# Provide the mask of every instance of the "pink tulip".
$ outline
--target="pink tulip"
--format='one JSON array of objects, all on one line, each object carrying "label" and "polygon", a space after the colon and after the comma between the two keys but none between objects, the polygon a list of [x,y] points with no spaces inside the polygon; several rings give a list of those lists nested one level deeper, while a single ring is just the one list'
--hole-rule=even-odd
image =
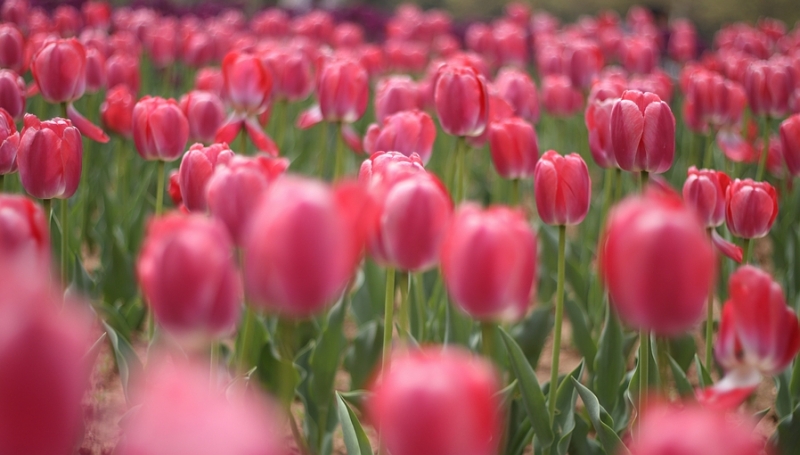
[{"label": "pink tulip", "polygon": [[506,179],[518,179],[532,177],[537,163],[539,151],[536,133],[533,127],[518,116],[491,123],[489,130],[490,149],[493,165],[500,176]]},{"label": "pink tulip", "polygon": [[106,60],[104,54],[98,49],[94,47],[90,47],[86,49],[86,91],[90,93],[95,93],[106,86]]},{"label": "pink tulip", "polygon": [[319,106],[323,119],[330,122],[339,122],[352,123],[362,117],[366,109],[368,100],[368,75],[366,69],[359,63],[353,60],[344,58],[339,58],[326,62],[323,66],[318,79],[317,94],[319,101]]},{"label": "pink tulip", "polygon": [[141,157],[147,160],[175,161],[184,151],[189,134],[189,126],[187,118],[180,109],[174,99],[168,99],[146,96],[137,102],[133,110],[132,125],[134,142]]},{"label": "pink tulip", "polygon": [[529,60],[527,40],[527,30],[523,27],[508,21],[501,21],[493,27],[492,34],[496,50],[497,63],[502,66],[515,66],[523,69]]},{"label": "pink tulip", "polygon": [[42,207],[24,196],[0,194],[0,254],[5,258],[17,258],[21,261],[30,260],[45,267],[49,266],[50,251],[49,230],[46,216]]},{"label": "pink tulip", "polygon": [[642,36],[635,36],[621,40],[619,49],[620,57],[626,70],[632,73],[646,74],[652,71],[657,65],[659,52],[656,44],[650,37]]},{"label": "pink tulip", "polygon": [[15,119],[19,118],[24,114],[26,105],[25,88],[25,84],[23,78],[16,73],[10,70],[0,70],[0,108],[4,109]]},{"label": "pink tulip", "polygon": [[117,85],[107,91],[105,100],[100,107],[100,116],[103,123],[109,130],[129,139],[132,134],[133,113],[136,102],[136,96],[127,85]]},{"label": "pink tulip", "polygon": [[375,99],[375,114],[378,122],[383,122],[389,116],[398,112],[417,109],[422,107],[419,98],[419,92],[416,83],[409,76],[393,76],[380,80],[377,84]]},{"label": "pink tulip", "polygon": [[225,109],[222,100],[214,93],[195,90],[184,95],[179,102],[180,107],[187,119],[189,126],[190,137],[197,141],[205,143],[209,143],[213,142],[217,131],[223,124],[225,120]]},{"label": "pink tulip", "polygon": [[31,196],[41,199],[68,199],[76,192],[80,179],[82,167],[82,140],[79,132],[69,120],[58,118],[41,122],[35,115],[25,114],[25,126],[22,131],[17,157],[20,176],[23,187]]},{"label": "pink tulip", "polygon": [[264,58],[274,77],[274,93],[276,98],[282,99],[292,102],[296,102],[306,99],[314,89],[314,79],[313,64],[310,58],[301,49],[299,45],[285,49],[274,49],[265,54]]},{"label": "pink tulip", "polygon": [[800,114],[795,114],[783,121],[780,126],[780,142],[785,162],[790,174],[794,176],[800,175]]},{"label": "pink tulip", "polygon": [[13,119],[5,109],[0,108],[0,176],[16,172],[17,168],[17,155],[19,146],[20,136]]},{"label": "pink tulip", "polygon": [[481,135],[487,127],[489,116],[489,96],[485,79],[470,66],[458,66],[451,64],[445,64],[439,68],[435,79],[434,100],[437,115],[444,131],[451,135],[472,137]]},{"label": "pink tulip", "polygon": [[725,220],[725,197],[727,189],[731,182],[730,178],[723,172],[710,169],[702,169],[698,170],[695,166],[691,166],[688,171],[688,176],[683,187],[683,197],[685,202],[698,216],[705,227],[712,228],[721,225]]},{"label": "pink tulip", "polygon": [[249,115],[262,113],[269,105],[273,84],[273,77],[271,71],[257,56],[236,51],[231,51],[225,57],[222,64],[222,70],[224,93],[224,98],[236,112]]},{"label": "pink tulip", "polygon": [[583,107],[583,98],[581,93],[577,88],[572,86],[570,80],[567,76],[557,75],[555,76],[545,76],[542,81],[542,94],[543,104],[547,112],[554,116],[561,117],[568,117],[577,113]]},{"label": "pink tulip", "polygon": [[590,152],[596,164],[603,168],[609,168],[616,167],[614,152],[612,145],[610,124],[613,107],[624,91],[624,80],[618,80],[614,78],[609,78],[601,81],[593,86],[588,98],[584,119],[589,135],[589,146]]},{"label": "pink tulip", "polygon": [[774,223],[778,213],[778,201],[777,192],[773,186],[766,182],[757,182],[750,179],[735,179],[728,187],[726,193],[726,221],[729,231],[735,236],[747,239],[758,238],[766,236]]},{"label": "pink tulip", "polygon": [[509,68],[505,68],[500,70],[494,82],[494,87],[497,91],[499,95],[513,107],[515,116],[521,117],[532,123],[538,122],[539,118],[539,104],[536,86],[528,74],[517,69]]},{"label": "pink tulip", "polygon": [[214,172],[217,166],[229,163],[234,156],[233,152],[228,148],[227,144],[216,144],[206,147],[198,143],[191,146],[189,150],[183,155],[179,171],[179,181],[183,203],[189,211],[206,211],[206,185]]},{"label": "pink tulip", "polygon": [[105,68],[108,87],[114,87],[120,84],[127,85],[134,94],[138,92],[140,87],[140,63],[138,57],[124,52],[115,52],[106,62],[106,68]]},{"label": "pink tulip", "polygon": [[598,45],[594,42],[585,40],[580,40],[571,43],[567,46],[564,58],[565,68],[573,86],[581,88],[589,88],[598,75],[604,64],[602,52]]},{"label": "pink tulip", "polygon": [[196,75],[194,88],[197,90],[208,91],[222,97],[224,92],[224,79],[220,69],[211,67],[207,67],[199,70]]},{"label": "pink tulip", "polygon": [[24,44],[24,38],[19,29],[14,25],[10,23],[0,24],[0,68],[4,68],[9,69],[17,73],[24,73],[27,69],[27,63],[25,59]]},{"label": "pink tulip", "polygon": [[543,155],[536,165],[534,176],[534,189],[538,213],[543,222],[550,225],[575,225],[581,223],[587,215],[591,198],[591,181],[587,165],[581,157],[575,153],[563,156],[550,149]]},{"label": "pink tulip", "polygon": [[408,156],[396,151],[379,151],[372,154],[369,159],[365,160],[361,165],[358,178],[359,182],[366,184],[370,183],[374,179],[380,179],[391,178],[392,173],[406,173],[425,172],[424,166],[420,156],[414,153]]},{"label": "pink tulip", "polygon": [[788,61],[782,58],[776,58],[766,61],[754,61],[748,66],[744,75],[743,85],[748,99],[748,105],[755,115],[768,116],[779,118],[783,117],[788,111],[789,97],[795,88],[796,78],[800,77],[793,74],[793,70]]},{"label": "pink tulip", "polygon": [[384,118],[382,125],[374,124],[370,125],[364,138],[363,145],[365,151],[370,154],[381,151],[397,151],[407,156],[411,156],[412,152],[418,154],[424,163],[428,162],[431,156],[436,134],[436,128],[432,119],[427,113],[417,110],[397,112]]},{"label": "pink tulip", "polygon": [[611,137],[611,144],[614,151],[615,160],[621,169],[631,172],[645,171],[655,173],[662,173],[669,169],[673,163],[675,150],[675,120],[669,105],[663,101],[655,93],[645,93],[634,90],[628,90],[623,93],[621,98],[613,106],[610,119]]}]

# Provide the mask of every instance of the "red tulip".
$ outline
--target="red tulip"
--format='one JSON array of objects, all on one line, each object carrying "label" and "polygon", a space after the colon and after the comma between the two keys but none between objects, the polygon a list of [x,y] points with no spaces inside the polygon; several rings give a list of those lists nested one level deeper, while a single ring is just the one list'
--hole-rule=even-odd
[{"label": "red tulip", "polygon": [[260,11],[251,21],[251,29],[257,34],[264,37],[273,38],[281,38],[288,34],[290,18],[286,12],[278,8],[270,8]]},{"label": "red tulip", "polygon": [[559,75],[554,75],[550,76],[545,76],[542,81],[542,92],[543,104],[547,112],[554,116],[561,117],[568,117],[577,113],[583,107],[583,98],[581,93],[577,88],[572,86],[570,80],[567,76]]},{"label": "red tulip", "polygon": [[16,25],[19,27],[24,27],[27,23],[30,17],[29,4],[28,0],[8,0],[2,3],[2,18],[4,22],[8,22]]},{"label": "red tulip", "polygon": [[470,25],[466,30],[464,39],[467,48],[480,56],[492,65],[497,64],[497,46],[493,35],[491,26],[481,22],[477,22]]},{"label": "red tulip", "polygon": [[255,210],[244,240],[245,261],[244,272],[247,295],[267,309],[292,317],[302,318],[318,313],[340,296],[351,278],[360,259],[364,236],[358,220],[363,207],[364,198],[360,189],[352,184],[331,188],[316,181],[283,176],[269,188]]},{"label": "red tulip", "polygon": [[147,376],[140,380],[135,390],[137,402],[142,404],[137,411],[130,414],[123,429],[124,434],[115,452],[121,455],[171,455],[178,454],[211,455],[223,453],[229,455],[283,455],[288,452],[284,445],[281,420],[272,405],[251,388],[245,391],[235,383],[228,391],[209,383],[208,367],[182,362],[163,360],[151,368],[148,364]]},{"label": "red tulip", "polygon": [[506,179],[518,179],[532,177],[537,163],[539,152],[537,136],[533,127],[518,116],[491,123],[489,130],[490,149],[493,165],[500,176]]},{"label": "red tulip", "polygon": [[440,260],[444,282],[455,303],[472,317],[481,320],[517,320],[523,317],[532,303],[535,292],[537,247],[536,236],[529,226],[522,212],[499,206],[485,210],[468,203],[460,207],[456,213],[443,243]]},{"label": "red tulip", "polygon": [[604,64],[602,52],[598,45],[594,42],[585,40],[579,40],[569,44],[566,49],[565,54],[565,69],[570,79],[573,86],[581,88],[589,88],[598,75]]},{"label": "red tulip", "polygon": [[16,73],[10,70],[0,70],[0,108],[4,109],[14,118],[20,118],[25,111],[26,103],[25,90],[25,84],[23,78]]},{"label": "red tulip", "polygon": [[108,87],[114,87],[120,84],[127,85],[134,94],[138,92],[140,87],[140,64],[137,56],[124,52],[115,52],[106,62],[106,75]]},{"label": "red tulip", "polygon": [[800,114],[795,114],[782,122],[780,126],[780,142],[784,159],[790,174],[794,176],[800,175]]},{"label": "red tulip", "polygon": [[179,105],[188,121],[190,134],[190,138],[197,141],[205,143],[209,143],[213,142],[217,131],[223,124],[225,120],[225,110],[222,100],[216,95],[210,92],[206,92],[197,90],[193,90],[183,96],[180,100]]},{"label": "red tulip", "polygon": [[167,190],[173,203],[175,207],[183,207],[183,198],[181,193],[180,182],[180,173],[178,169],[177,169],[170,172],[168,179]]},{"label": "red tulip", "polygon": [[600,270],[610,295],[610,300],[620,318],[630,326],[663,335],[679,334],[694,326],[704,315],[705,301],[715,282],[715,255],[702,225],[694,213],[684,206],[676,195],[659,193],[656,189],[650,189],[642,196],[631,196],[621,202],[611,212],[598,248],[600,252]]},{"label": "red tulip", "polygon": [[457,348],[430,348],[393,355],[390,368],[370,388],[372,393],[367,405],[368,415],[380,434],[382,443],[392,455],[454,455],[459,454],[488,455],[497,453],[502,431],[501,407],[497,395],[499,388],[497,374],[489,363]]},{"label": "red tulip", "polygon": [[155,67],[160,69],[165,68],[171,65],[175,62],[178,52],[178,46],[177,25],[172,18],[158,18],[152,23],[147,23],[142,41],[147,54]]},{"label": "red tulip", "polygon": [[27,64],[24,49],[24,37],[18,28],[14,25],[10,23],[0,24],[0,68],[6,68],[18,73],[24,73],[27,69]]},{"label": "red tulip", "polygon": [[416,84],[413,79],[407,76],[393,76],[380,80],[377,84],[375,99],[375,115],[378,122],[383,122],[389,116],[398,112],[422,108],[419,98],[419,92]]},{"label": "red tulip", "polygon": [[594,85],[589,95],[584,119],[589,135],[589,149],[596,164],[603,168],[617,167],[612,147],[610,123],[613,107],[624,91],[624,80],[619,80],[612,78],[607,78]]},{"label": "red tulip", "polygon": [[111,9],[111,5],[105,1],[88,1],[83,4],[82,11],[85,24],[88,27],[103,29],[108,29],[110,25],[112,12]]},{"label": "red tulip", "polygon": [[611,143],[617,164],[624,170],[632,172],[645,171],[655,173],[662,173],[669,169],[673,162],[675,150],[675,120],[669,105],[653,93],[645,93],[634,90],[627,90],[622,95],[621,99],[616,101],[612,109],[610,122],[611,134]]},{"label": "red tulip", "polygon": [[397,151],[379,151],[374,153],[366,160],[361,165],[358,178],[359,182],[364,184],[368,184],[374,179],[381,179],[390,178],[394,172],[403,173],[425,172],[422,161],[418,154],[412,153],[409,157]]},{"label": "red tulip", "polygon": [[505,68],[500,70],[494,82],[494,87],[499,95],[513,107],[515,116],[523,118],[532,123],[538,122],[539,118],[539,104],[536,86],[528,74],[517,69],[509,68]]},{"label": "red tulip", "polygon": [[35,115],[25,114],[25,126],[22,131],[17,159],[22,186],[31,196],[41,199],[69,199],[75,192],[79,184],[82,166],[82,140],[79,132],[69,120],[58,118],[41,122]]},{"label": "red tulip", "polygon": [[723,172],[711,169],[702,169],[698,170],[695,166],[691,166],[688,171],[688,176],[683,187],[683,198],[688,207],[694,210],[706,228],[711,228],[721,225],[725,220],[725,197],[727,189],[731,182],[730,178]]},{"label": "red tulip", "polygon": [[264,58],[274,77],[274,93],[276,98],[294,102],[306,99],[314,89],[313,64],[309,57],[297,46],[290,46],[286,49],[276,48],[265,54]]},{"label": "red tulip", "polygon": [[748,105],[755,115],[768,116],[779,118],[784,116],[788,111],[788,104],[791,93],[794,91],[796,83],[792,68],[788,61],[781,58],[776,58],[768,61],[754,61],[748,66],[744,75],[743,85],[748,99]]},{"label": "red tulip", "polygon": [[677,61],[683,63],[692,60],[696,57],[699,43],[697,32],[693,24],[687,20],[679,19],[672,23],[668,46],[668,52],[671,57]]},{"label": "red tulip", "polygon": [[49,266],[50,251],[49,230],[46,216],[42,207],[25,197],[17,195],[0,194],[0,254],[4,258],[21,261],[30,260],[45,267]]},{"label": "red tulip", "polygon": [[182,59],[187,65],[193,68],[200,68],[213,62],[217,53],[217,46],[211,33],[206,33],[198,29],[188,32],[188,36],[185,37],[180,52]]},{"label": "red tulip", "polygon": [[54,28],[62,38],[75,37],[82,26],[82,18],[79,11],[74,7],[70,5],[61,5],[55,9],[52,16]]},{"label": "red tulip", "polygon": [[705,132],[709,123],[715,130],[726,126],[731,126],[739,123],[746,103],[745,93],[740,85],[724,78],[719,74],[708,71],[698,71],[691,75],[688,84],[684,106],[685,117],[688,116],[693,122],[687,120],[687,124],[697,132]]},{"label": "red tulip", "polygon": [[13,119],[4,109],[0,108],[0,176],[16,172],[17,168],[17,155],[19,146],[20,136]]},{"label": "red tulip", "polygon": [[450,64],[445,64],[439,68],[435,81],[434,98],[436,111],[443,130],[451,135],[472,137],[481,135],[487,127],[489,112],[489,97],[485,79],[469,66],[457,66]]},{"label": "red tulip", "polygon": [[275,158],[265,155],[259,155],[254,157],[235,156],[227,163],[217,167],[206,185],[206,199],[209,210],[213,216],[224,223],[236,245],[243,245],[244,235],[261,196],[269,184],[285,172],[289,164],[288,160],[284,158]]},{"label": "red tulip", "polygon": [[381,151],[397,151],[407,156],[411,156],[412,152],[418,154],[424,163],[427,163],[431,156],[436,134],[436,128],[432,119],[427,113],[417,110],[397,112],[385,118],[382,125],[374,124],[370,125],[364,138],[363,145],[365,151],[370,154]]},{"label": "red tulip", "polygon": [[194,89],[211,92],[221,97],[223,96],[224,88],[224,79],[220,69],[211,67],[207,67],[199,70],[196,75]]},{"label": "red tulip", "polygon": [[189,211],[206,211],[206,185],[217,166],[227,164],[234,157],[234,153],[228,148],[227,144],[216,144],[206,147],[198,143],[191,146],[189,150],[183,155],[179,172],[179,181],[183,203]]},{"label": "red tulip", "polygon": [[657,66],[659,51],[657,45],[650,37],[644,36],[634,36],[621,41],[619,51],[621,60],[626,70],[632,73],[648,74]]},{"label": "red tulip", "polygon": [[496,53],[497,63],[502,66],[515,66],[523,69],[528,61],[527,32],[525,28],[511,22],[505,21],[501,21],[494,26],[492,33],[493,38],[496,48]]},{"label": "red tulip", "polygon": [[170,214],[150,221],[137,264],[137,273],[142,292],[158,323],[172,334],[180,337],[203,336],[213,337],[226,335],[232,332],[239,320],[241,287],[232,257],[233,246],[224,226],[215,220],[193,215]]},{"label": "red tulip", "polygon": [[319,105],[323,118],[327,121],[352,123],[362,117],[366,109],[368,100],[368,75],[366,69],[356,61],[343,58],[338,58],[325,63],[318,78],[317,93],[319,100]]},{"label": "red tulip", "polygon": [[111,131],[130,139],[132,133],[132,118],[136,100],[135,95],[127,85],[117,85],[107,91],[105,99],[100,108],[100,114],[103,124]]},{"label": "red tulip", "polygon": [[543,155],[536,165],[534,177],[536,204],[539,215],[543,222],[550,225],[575,225],[581,223],[587,215],[591,198],[591,181],[587,165],[579,155],[574,153],[563,156],[550,149]]},{"label": "red tulip", "polygon": [[225,57],[222,64],[222,73],[224,86],[224,98],[236,112],[249,115],[258,114],[265,110],[270,101],[273,84],[273,78],[269,69],[257,56],[232,50]]},{"label": "red tulip", "polygon": [[778,212],[778,205],[777,192],[773,186],[766,182],[757,182],[750,179],[735,179],[728,188],[726,194],[726,220],[728,228],[733,235],[746,239],[759,238],[766,236],[774,223]]},{"label": "red tulip", "polygon": [[420,73],[424,71],[427,64],[430,51],[430,47],[426,43],[395,39],[391,39],[384,42],[383,50],[389,63],[394,71],[402,73]]},{"label": "red tulip", "polygon": [[106,86],[106,59],[103,53],[98,49],[94,47],[90,47],[86,49],[86,91],[90,93],[95,93]]},{"label": "red tulip", "polygon": [[180,109],[174,99],[168,99],[146,96],[137,102],[133,110],[133,138],[138,152],[143,159],[150,160],[175,161],[183,152],[189,135],[189,126],[187,118]]}]

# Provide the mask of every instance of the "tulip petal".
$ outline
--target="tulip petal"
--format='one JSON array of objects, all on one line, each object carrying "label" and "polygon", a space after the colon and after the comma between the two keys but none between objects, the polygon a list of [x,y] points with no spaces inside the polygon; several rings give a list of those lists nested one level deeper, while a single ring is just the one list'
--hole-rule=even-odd
[{"label": "tulip petal", "polygon": [[67,113],[68,117],[83,135],[99,143],[107,143],[110,139],[100,127],[92,123],[78,112],[72,103],[69,103],[67,107]]},{"label": "tulip petal", "polygon": [[632,171],[637,171],[642,170],[637,167],[636,157],[639,149],[644,127],[644,118],[637,104],[629,100],[619,100],[612,110],[610,126],[611,130],[611,140],[616,160],[619,165],[623,170]]},{"label": "tulip petal", "polygon": [[305,111],[303,111],[297,119],[296,123],[296,127],[303,130],[308,129],[317,124],[323,121],[322,113],[319,105],[315,105]]},{"label": "tulip petal", "polygon": [[358,134],[350,124],[344,124],[341,128],[342,137],[346,145],[354,152],[358,154],[365,153],[362,145],[362,141]]},{"label": "tulip petal", "polygon": [[710,387],[696,391],[696,397],[698,401],[705,406],[718,410],[733,410],[743,403],[751,394],[761,382],[762,377],[756,368],[741,368],[729,372],[722,380]]},{"label": "tulip petal", "polygon": [[38,85],[34,82],[30,82],[32,83],[28,85],[26,89],[25,95],[28,99],[39,94],[39,89]]},{"label": "tulip petal", "polygon": [[258,149],[267,153],[272,156],[278,156],[279,152],[278,148],[274,141],[266,134],[256,121],[252,119],[244,120],[244,125],[251,139]]},{"label": "tulip petal", "polygon": [[241,130],[243,126],[243,119],[238,119],[232,118],[224,124],[217,130],[214,141],[217,142],[224,142],[230,144],[234,141]]},{"label": "tulip petal", "polygon": [[741,263],[743,258],[743,252],[742,248],[731,242],[723,238],[714,230],[712,233],[712,242],[716,249],[723,254],[738,263]]}]

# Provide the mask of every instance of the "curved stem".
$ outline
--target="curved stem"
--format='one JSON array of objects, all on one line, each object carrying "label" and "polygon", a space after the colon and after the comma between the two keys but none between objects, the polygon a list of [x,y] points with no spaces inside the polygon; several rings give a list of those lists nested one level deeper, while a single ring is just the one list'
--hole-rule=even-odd
[{"label": "curved stem", "polygon": [[760,158],[756,176],[756,181],[761,181],[763,177],[769,149],[770,133],[770,117],[767,115],[764,120],[763,145],[761,156]]},{"label": "curved stem", "polygon": [[62,199],[60,202],[61,242],[61,282],[63,286],[67,287],[68,283],[68,254],[69,250],[68,245],[69,231],[68,203],[68,199]]},{"label": "curved stem", "polygon": [[[708,370],[711,371],[711,364],[713,360],[713,349],[712,345],[713,325],[713,311],[714,287],[712,286],[709,291],[707,302],[707,311],[706,328],[705,341],[706,345],[705,356],[705,365]],[[713,232],[713,228],[708,228],[709,240]]]},{"label": "curved stem", "polygon": [[714,132],[712,130],[707,134],[706,139],[706,147],[703,164],[703,167],[707,169],[711,168],[713,159]]},{"label": "curved stem", "polygon": [[480,325],[481,329],[482,349],[483,354],[487,359],[492,360],[494,359],[494,355],[496,342],[496,336],[495,323],[488,321],[481,321]]},{"label": "curved stem", "polygon": [[163,209],[163,196],[165,185],[165,162],[160,159],[157,163],[157,190],[156,197],[155,216],[161,216]]},{"label": "curved stem", "polygon": [[559,228],[559,240],[556,299],[555,320],[550,381],[548,407],[550,422],[554,421],[556,404],[556,397],[558,385],[559,363],[564,300],[565,262],[566,232],[566,226],[562,225]]},{"label": "curved stem", "polygon": [[386,269],[386,279],[384,315],[383,353],[382,364],[382,371],[385,372],[389,365],[389,357],[391,350],[393,327],[394,299],[395,299],[395,270],[391,267]]},{"label": "curved stem", "polygon": [[400,313],[399,315],[400,331],[399,335],[400,339],[406,342],[408,341],[408,334],[410,334],[410,274],[406,272],[400,272],[397,280],[397,284],[400,292]]},{"label": "curved stem", "polygon": [[333,180],[338,180],[344,173],[344,142],[342,136],[342,127],[341,122],[336,129],[336,139],[335,160]]}]

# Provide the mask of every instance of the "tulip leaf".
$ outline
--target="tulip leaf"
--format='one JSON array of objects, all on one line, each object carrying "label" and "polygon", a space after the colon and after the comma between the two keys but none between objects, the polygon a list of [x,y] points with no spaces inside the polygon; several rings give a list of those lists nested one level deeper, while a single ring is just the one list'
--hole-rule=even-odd
[{"label": "tulip leaf", "polygon": [[499,329],[508,353],[510,363],[518,382],[520,392],[534,431],[542,445],[546,447],[551,445],[554,438],[544,395],[532,368],[526,359],[520,347],[505,330]]},{"label": "tulip leaf", "polygon": [[383,331],[383,326],[376,321],[371,321],[361,327],[351,345],[348,349],[345,356],[344,363],[345,369],[350,373],[350,389],[359,389],[365,386],[377,363],[381,356]]},{"label": "tulip leaf", "polygon": [[[557,437],[550,452],[559,455],[565,455],[569,447],[575,425],[575,405],[577,396],[573,382],[570,380],[562,380],[557,390],[556,397],[556,413],[555,420],[553,424]],[[585,363],[582,361],[575,369],[567,375],[567,378],[573,378],[579,381],[582,376]]]},{"label": "tulip leaf", "polygon": [[[601,444],[608,455],[629,454],[629,452],[617,434],[613,429],[614,423],[610,416],[600,404],[597,398],[592,391],[587,388],[574,378],[570,378],[574,385],[583,402],[590,419],[594,427]],[[618,448],[622,448],[622,450],[618,452]]]},{"label": "tulip leaf", "polygon": [[691,397],[694,393],[694,389],[688,379],[684,371],[675,359],[671,355],[669,358],[671,370],[675,381],[675,385],[679,394],[683,397]]},{"label": "tulip leaf", "polygon": [[775,402],[775,411],[780,419],[789,415],[794,407],[794,401],[789,389],[789,384],[788,371],[781,372],[783,373],[778,374],[773,377],[777,390],[777,394]]},{"label": "tulip leaf", "polygon": [[586,359],[587,365],[594,365],[595,357],[597,353],[597,347],[592,339],[585,315],[581,309],[572,299],[565,298],[565,311],[572,324],[572,334],[574,342],[583,357]]},{"label": "tulip leaf", "polygon": [[694,360],[695,366],[697,371],[700,388],[705,388],[710,386],[713,384],[713,380],[710,375],[708,371],[702,363],[698,355],[694,355]]},{"label": "tulip leaf", "polygon": [[352,409],[346,404],[341,395],[336,393],[337,402],[338,416],[342,428],[344,440],[347,451],[347,455],[373,455],[370,443],[362,426]]},{"label": "tulip leaf", "polygon": [[294,400],[295,391],[301,379],[296,367],[294,363],[289,359],[279,358],[275,353],[271,342],[267,341],[261,347],[256,373],[260,381],[266,389],[276,396],[281,403],[287,406]]},{"label": "tulip leaf", "polygon": [[515,392],[517,388],[518,381],[515,378],[511,383],[499,391],[494,395],[500,398],[502,408],[509,405],[513,398]]},{"label": "tulip leaf", "polygon": [[554,324],[554,317],[551,305],[545,305],[537,308],[526,318],[511,330],[511,334],[522,350],[526,358],[534,370],[538,365],[539,359],[545,344],[548,336],[552,329]]},{"label": "tulip leaf", "polygon": [[669,339],[669,353],[684,372],[688,370],[697,351],[697,346],[694,337],[691,335],[686,335],[682,336],[676,337]]},{"label": "tulip leaf", "polygon": [[600,336],[598,352],[595,361],[594,390],[601,405],[612,413],[617,404],[619,386],[625,373],[625,358],[623,354],[623,348],[624,338],[621,325],[614,311],[608,310],[606,315],[604,328]]},{"label": "tulip leaf", "polygon": [[310,359],[310,386],[311,398],[320,406],[324,406],[332,400],[334,380],[346,342],[343,333],[343,324],[347,306],[347,299],[343,299],[332,308],[329,313],[326,326],[323,330],[319,340],[316,344]]},{"label": "tulip leaf", "polygon": [[104,328],[111,344],[120,379],[126,399],[130,404],[129,386],[131,379],[139,374],[143,371],[143,366],[131,344],[125,338],[121,336],[106,322],[102,322]]},{"label": "tulip leaf", "polygon": [[800,405],[794,409],[792,413],[786,416],[779,421],[776,432],[778,453],[783,454],[791,454],[796,453],[798,447],[800,447]]}]

